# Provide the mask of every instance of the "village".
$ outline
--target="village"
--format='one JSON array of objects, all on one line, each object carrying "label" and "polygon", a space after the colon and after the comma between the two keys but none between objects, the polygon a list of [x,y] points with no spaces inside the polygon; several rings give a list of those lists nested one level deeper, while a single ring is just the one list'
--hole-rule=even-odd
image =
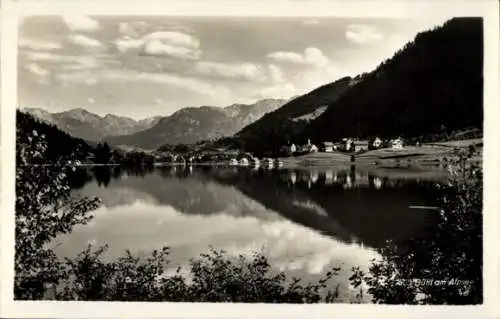
[{"label": "village", "polygon": [[[390,139],[374,138],[367,140],[351,138],[343,138],[335,142],[326,141],[316,144],[309,139],[301,145],[292,141],[278,148],[275,152],[258,156],[250,152],[244,152],[238,149],[232,149],[212,147],[207,145],[194,148],[174,146],[172,150],[158,149],[154,151],[139,150],[117,151],[108,152],[105,160],[100,162],[107,164],[146,165],[162,166],[177,165],[226,166],[272,169],[280,168],[328,166],[335,165],[375,165],[392,166],[411,165],[423,166],[434,165],[443,166],[450,159],[467,149],[472,156],[471,160],[480,161],[482,150],[482,138],[476,138],[458,141],[420,143],[414,140],[405,141],[400,137]],[[81,164],[89,165],[102,155],[97,153],[89,155]]]},{"label": "village", "polygon": [[240,152],[236,150],[216,149],[208,149],[185,153],[169,152],[160,152],[158,151],[153,154],[155,163],[159,166],[177,164],[185,165],[189,164],[206,165],[223,165],[247,167],[278,168],[283,167],[287,160],[287,158],[300,157],[304,155],[315,153],[336,153],[346,155],[350,155],[352,159],[356,155],[361,154],[370,150],[375,150],[385,148],[400,150],[404,148],[403,139],[400,137],[384,141],[378,137],[368,140],[361,140],[349,138],[344,138],[338,142],[322,142],[319,147],[308,140],[306,144],[297,146],[295,143],[290,143],[281,147],[276,157],[264,157],[260,159],[249,152]]},{"label": "village", "polygon": [[312,143],[309,139],[306,145],[297,146],[293,143],[282,147],[281,151],[290,154],[288,155],[303,154],[317,152],[333,152],[356,153],[383,148],[403,149],[404,145],[403,139],[400,137],[383,141],[378,136],[370,140],[355,140],[351,138],[344,138],[338,142],[323,142],[319,147]]}]

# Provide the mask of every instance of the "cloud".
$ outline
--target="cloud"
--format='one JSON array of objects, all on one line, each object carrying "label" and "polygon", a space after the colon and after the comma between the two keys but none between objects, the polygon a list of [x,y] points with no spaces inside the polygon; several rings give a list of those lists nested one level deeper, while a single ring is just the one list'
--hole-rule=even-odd
[{"label": "cloud", "polygon": [[61,70],[83,70],[96,69],[101,67],[101,64],[95,59],[93,59],[90,57],[86,58],[83,58],[76,62],[69,64],[64,64],[60,66]]},{"label": "cloud", "polygon": [[268,58],[270,58],[279,62],[287,62],[299,64],[303,64],[304,62],[304,58],[302,54],[294,52],[290,52],[278,51],[279,52],[275,52],[268,54]]},{"label": "cloud", "polygon": [[305,61],[309,64],[319,67],[323,67],[329,65],[330,63],[329,58],[324,55],[322,51],[316,48],[308,48],[305,50],[304,57]]},{"label": "cloud", "polygon": [[125,22],[119,23],[119,32],[124,35],[134,37],[138,37],[142,35],[146,30],[149,25],[149,24],[143,21],[134,21],[130,22]]},{"label": "cloud", "polygon": [[169,44],[187,47],[194,48],[199,48],[200,44],[198,39],[192,35],[181,32],[175,31],[164,31],[162,32],[154,32],[145,36],[144,38],[147,42],[147,40],[160,40],[165,42]]},{"label": "cloud", "polygon": [[301,21],[301,24],[305,26],[315,26],[320,24],[320,21],[318,19],[310,18],[311,19],[306,19]]},{"label": "cloud", "polygon": [[269,67],[269,71],[271,80],[274,82],[284,82],[286,79],[286,77],[283,71],[277,66],[273,64],[271,64],[267,67]]},{"label": "cloud", "polygon": [[193,92],[213,98],[218,98],[227,99],[232,96],[231,92],[227,87],[210,83],[196,78],[179,76],[174,74],[166,74],[139,72],[135,71],[118,69],[111,69],[107,70],[102,70],[62,73],[58,74],[58,79],[67,84],[70,83],[85,84],[89,85],[88,80],[90,78],[99,79],[99,82],[124,83],[144,82],[164,84],[189,90]]},{"label": "cloud", "polygon": [[46,77],[50,75],[50,71],[47,70],[35,63],[30,63],[24,68],[28,71],[35,75],[42,77]]},{"label": "cloud", "polygon": [[120,39],[115,40],[115,44],[118,50],[123,53],[131,51],[136,51],[141,54],[145,55],[160,56],[165,56],[185,60],[196,60],[200,58],[201,54],[201,50],[199,50],[200,42],[194,35],[176,31],[163,31],[161,32],[154,32],[146,35],[138,39],[131,38],[130,36],[126,36]]},{"label": "cloud", "polygon": [[320,86],[333,81],[345,75],[344,73],[339,71],[338,68],[333,65],[328,66],[323,68],[317,68],[308,72],[304,72],[299,74],[299,76],[295,80],[296,86],[300,88],[304,93],[312,90]]},{"label": "cloud", "polygon": [[93,38],[78,34],[74,35],[69,36],[69,40],[74,44],[84,47],[91,48],[99,48],[103,46],[103,44],[99,41]]},{"label": "cloud", "polygon": [[378,42],[384,40],[384,36],[376,27],[365,25],[353,24],[348,26],[345,35],[346,39],[354,43],[361,44],[369,44]]},{"label": "cloud", "polygon": [[215,62],[203,61],[196,64],[195,68],[196,72],[209,77],[219,77],[224,78],[244,80],[255,81],[261,81],[265,79],[265,76],[261,67],[255,64],[251,63],[231,64]]},{"label": "cloud", "polygon": [[152,40],[144,43],[143,50],[143,54],[155,56],[167,56],[178,59],[187,60],[196,60],[200,58],[201,52],[200,50],[194,50],[190,48],[181,46],[177,46],[166,43],[160,40]]},{"label": "cloud", "polygon": [[[336,80],[340,77],[345,75],[336,63],[332,61],[318,48],[310,47],[305,49],[303,53],[287,51],[279,51],[268,54],[268,58],[273,60],[279,65],[269,64],[270,77],[275,84],[262,90],[260,94],[266,97],[276,96],[287,97],[294,95],[306,93],[317,87]],[[291,68],[291,66],[299,66],[299,68]]]},{"label": "cloud", "polygon": [[21,52],[19,53],[26,57],[30,60],[35,61],[57,62],[75,62],[80,61],[80,57],[64,55],[54,53],[46,52]]},{"label": "cloud", "polygon": [[304,49],[304,53],[293,52],[279,51],[268,54],[268,58],[272,59],[278,62],[283,62],[302,65],[308,65],[318,67],[324,67],[330,64],[330,60],[324,55],[322,51],[316,48],[311,47]]},{"label": "cloud", "polygon": [[297,94],[298,89],[294,84],[290,82],[285,82],[287,83],[281,83],[277,85],[263,88],[256,97],[257,99],[270,98],[288,98],[296,94]]},{"label": "cloud", "polygon": [[67,15],[62,18],[66,26],[72,31],[78,31],[91,32],[96,31],[100,29],[100,27],[99,23],[95,20],[94,20],[87,16],[75,15]]},{"label": "cloud", "polygon": [[62,49],[62,46],[58,43],[32,38],[20,38],[18,44],[19,48],[25,48],[38,51],[50,51]]},{"label": "cloud", "polygon": [[115,39],[115,44],[117,48],[120,52],[126,52],[133,49],[137,49],[141,48],[144,44],[144,41],[141,39],[132,39],[129,37],[124,37],[124,38],[116,40]]},{"label": "cloud", "polygon": [[35,62],[50,63],[54,66],[63,71],[72,70],[84,70],[95,69],[99,68],[103,65],[103,61],[99,59],[100,55],[93,55],[71,56],[58,54],[50,52],[20,52],[21,56],[31,62]]}]

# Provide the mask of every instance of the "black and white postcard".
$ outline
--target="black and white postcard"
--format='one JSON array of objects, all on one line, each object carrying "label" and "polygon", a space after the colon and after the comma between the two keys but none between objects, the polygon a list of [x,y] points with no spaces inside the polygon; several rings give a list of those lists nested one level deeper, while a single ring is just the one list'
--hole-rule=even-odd
[{"label": "black and white postcard", "polygon": [[247,318],[360,317],[380,313],[380,317],[408,317],[499,318],[494,308],[498,292],[498,195],[498,74],[498,2],[494,1],[200,1],[11,1],[2,3],[2,177],[2,318]]}]

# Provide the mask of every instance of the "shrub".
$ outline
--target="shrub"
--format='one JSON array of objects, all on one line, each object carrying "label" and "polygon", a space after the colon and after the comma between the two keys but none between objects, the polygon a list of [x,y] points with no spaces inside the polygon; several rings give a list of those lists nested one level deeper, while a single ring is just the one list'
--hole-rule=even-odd
[{"label": "shrub", "polygon": [[64,270],[65,276],[60,289],[55,293],[56,299],[67,300],[144,301],[205,302],[251,302],[296,303],[334,302],[338,295],[338,286],[333,289],[328,289],[327,282],[340,270],[336,267],[317,283],[302,284],[300,279],[295,278],[288,284],[286,276],[283,272],[274,273],[265,256],[256,252],[250,258],[242,255],[234,257],[221,250],[211,248],[208,254],[202,254],[200,258],[191,260],[189,267],[185,269],[178,267],[173,274],[167,274],[169,248],[166,247],[158,251],[153,251],[150,256],[142,260],[127,251],[124,256],[114,261],[107,262],[101,257],[107,246],[93,251],[90,246],[73,259],[67,259]]}]

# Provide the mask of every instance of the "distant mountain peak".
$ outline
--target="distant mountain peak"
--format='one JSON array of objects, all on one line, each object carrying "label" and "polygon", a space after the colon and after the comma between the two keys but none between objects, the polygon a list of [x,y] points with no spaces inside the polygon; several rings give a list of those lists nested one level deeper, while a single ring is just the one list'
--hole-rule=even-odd
[{"label": "distant mountain peak", "polygon": [[97,116],[99,115],[97,115],[92,113],[85,109],[80,107],[81,108],[74,108],[64,112],[78,114],[84,114],[86,115],[91,114]]},{"label": "distant mountain peak", "polygon": [[100,116],[80,107],[57,113],[52,113],[40,108],[24,108],[25,113],[29,113],[40,120],[56,125],[61,130],[75,137],[91,141],[95,141],[100,140],[107,136],[114,135],[132,134],[139,131],[149,128],[158,122],[158,117],[153,118],[149,118],[139,121],[129,118],[107,113],[104,117]]}]

